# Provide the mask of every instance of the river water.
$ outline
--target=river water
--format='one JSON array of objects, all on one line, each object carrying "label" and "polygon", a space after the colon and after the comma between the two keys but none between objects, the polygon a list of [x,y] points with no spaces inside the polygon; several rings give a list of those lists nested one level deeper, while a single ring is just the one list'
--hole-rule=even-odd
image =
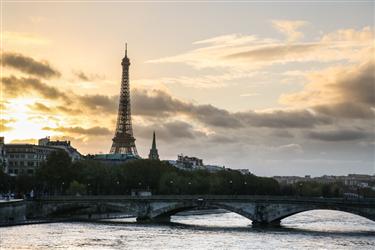
[{"label": "river water", "polygon": [[214,214],[206,215],[174,216],[171,223],[163,224],[137,224],[134,219],[120,219],[101,222],[71,222],[4,227],[0,228],[0,249],[129,249],[247,249],[375,249],[375,222],[347,213],[332,211],[317,210],[302,213],[283,219],[281,228],[252,228],[249,220],[234,213]]}]

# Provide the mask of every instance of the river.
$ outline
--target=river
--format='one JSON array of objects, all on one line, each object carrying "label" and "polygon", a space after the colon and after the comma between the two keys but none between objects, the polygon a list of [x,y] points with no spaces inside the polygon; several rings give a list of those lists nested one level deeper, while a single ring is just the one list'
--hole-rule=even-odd
[{"label": "river", "polygon": [[72,222],[26,225],[0,228],[0,249],[111,249],[229,249],[375,249],[375,222],[347,213],[332,211],[317,210],[302,213],[283,219],[281,228],[252,228],[250,220],[233,213],[202,215],[174,216],[171,223],[163,224],[137,224],[134,219],[120,219],[97,222]]}]

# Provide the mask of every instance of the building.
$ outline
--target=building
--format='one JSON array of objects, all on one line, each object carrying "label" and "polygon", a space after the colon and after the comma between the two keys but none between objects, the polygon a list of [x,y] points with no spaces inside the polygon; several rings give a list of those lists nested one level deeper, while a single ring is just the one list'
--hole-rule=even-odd
[{"label": "building", "polygon": [[273,178],[281,184],[295,184],[299,182],[314,182],[322,184],[326,184],[341,183],[346,186],[351,187],[370,187],[375,186],[375,176],[373,175],[350,174],[346,176],[341,176],[325,175],[318,177],[311,177],[309,174],[304,177],[296,176],[274,176]]},{"label": "building", "polygon": [[198,169],[203,169],[203,160],[196,157],[194,157],[184,156],[183,154],[179,154],[176,163],[176,167],[185,169],[189,169],[193,170]]},{"label": "building", "polygon": [[130,61],[127,55],[127,44],[125,50],[125,55],[121,62],[122,68],[122,75],[120,96],[117,121],[115,134],[113,140],[112,146],[110,150],[110,154],[131,154],[135,156],[139,156],[138,155],[135,143],[135,139],[133,135],[131,113],[130,91],[129,84],[129,71]]},{"label": "building", "polygon": [[224,170],[226,170],[227,169],[223,166],[211,165],[205,165],[203,164],[203,160],[196,157],[193,157],[185,156],[181,154],[177,156],[177,160],[176,161],[172,160],[167,161],[172,165],[182,170],[188,171],[201,170],[205,170],[212,173]]},{"label": "building", "polygon": [[150,150],[149,157],[147,157],[151,160],[159,160],[158,149],[157,151],[156,143],[155,130],[153,133],[153,137],[152,146]]},{"label": "building", "polygon": [[7,161],[5,148],[4,137],[0,137],[0,171],[4,171],[2,172],[7,173],[8,171],[8,165]]},{"label": "building", "polygon": [[130,160],[134,160],[141,159],[138,155],[130,154],[97,154],[93,156],[93,159],[102,163],[109,165],[113,165],[122,164]]},{"label": "building", "polygon": [[38,145],[32,144],[3,144],[3,152],[4,158],[3,162],[6,162],[5,173],[6,173],[12,176],[23,175],[30,175],[34,174],[36,170],[47,158],[49,154],[55,151],[62,150],[68,153],[72,160],[76,160],[81,159],[81,154],[74,148],[70,145],[70,141],[50,141],[49,137],[40,139]]},{"label": "building", "polygon": [[62,150],[60,149],[50,147],[31,144],[5,144],[5,148],[8,164],[8,168],[7,173],[12,176],[23,175],[30,175],[34,174],[36,169],[45,161],[50,153],[57,150]]},{"label": "building", "polygon": [[48,146],[50,147],[63,149],[69,156],[72,160],[73,161],[79,160],[82,159],[82,155],[74,148],[71,146],[71,142],[69,141],[59,141],[61,140],[51,141],[49,136],[38,140],[38,145],[41,146]]}]

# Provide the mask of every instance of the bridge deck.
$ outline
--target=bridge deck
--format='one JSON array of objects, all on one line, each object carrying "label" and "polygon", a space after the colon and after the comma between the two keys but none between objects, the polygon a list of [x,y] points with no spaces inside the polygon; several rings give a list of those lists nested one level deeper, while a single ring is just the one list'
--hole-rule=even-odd
[{"label": "bridge deck", "polygon": [[42,197],[35,200],[46,202],[71,201],[89,202],[92,201],[159,201],[190,201],[194,200],[203,201],[221,201],[244,202],[268,202],[306,204],[306,203],[323,204],[332,204],[371,205],[375,207],[375,198],[362,198],[358,199],[336,198],[305,197],[287,196],[261,196],[239,195],[163,195],[141,196],[117,195],[99,195],[95,196],[56,196]]}]

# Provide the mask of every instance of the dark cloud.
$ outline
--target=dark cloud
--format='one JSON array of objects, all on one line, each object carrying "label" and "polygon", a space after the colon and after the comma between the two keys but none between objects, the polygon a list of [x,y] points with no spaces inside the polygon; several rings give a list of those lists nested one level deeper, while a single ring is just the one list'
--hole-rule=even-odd
[{"label": "dark cloud", "polygon": [[4,67],[11,67],[21,71],[25,73],[33,75],[44,78],[59,77],[60,73],[51,66],[50,66],[48,62],[39,62],[30,57],[25,56],[21,54],[16,53],[12,53],[6,52],[8,53],[3,53],[2,59]]},{"label": "dark cloud", "polygon": [[146,126],[142,125],[135,124],[135,130],[137,134],[140,138],[149,139],[151,140],[153,131],[156,131],[157,138],[166,141],[170,141],[170,142],[183,139],[194,139],[200,137],[205,136],[205,134],[199,131],[195,130],[191,124],[181,121],[171,121],[173,122],[157,123],[151,124]]},{"label": "dark cloud", "polygon": [[330,118],[326,116],[317,115],[307,110],[292,110],[290,111],[276,110],[271,112],[265,113],[264,112],[260,113],[252,111],[238,113],[235,115],[244,122],[248,126],[260,127],[277,128],[310,128],[314,127],[318,125],[330,124],[332,122]]},{"label": "dark cloud", "polygon": [[344,102],[342,103],[338,103],[314,106],[313,109],[314,110],[319,113],[333,117],[345,118],[352,119],[374,119],[375,117],[375,112],[370,106],[359,103],[351,102]]},{"label": "dark cloud", "polygon": [[300,55],[304,54],[308,51],[312,51],[317,49],[323,45],[319,44],[295,44],[293,45],[281,45],[269,46],[242,52],[232,54],[225,56],[225,58],[232,59],[239,59],[243,58],[247,59],[264,61],[282,59],[290,55]]},{"label": "dark cloud", "polygon": [[132,105],[133,111],[132,109],[133,114],[137,115],[146,116],[169,116],[174,114],[182,110],[186,110],[190,109],[190,105],[187,103],[181,101],[160,90],[155,90],[149,91],[138,89],[132,89]]},{"label": "dark cloud", "polygon": [[375,106],[375,62],[371,61],[362,65],[358,68],[358,72],[353,72],[338,82],[334,85],[337,89],[342,95],[343,99],[352,102],[357,102],[369,105],[370,106]]},{"label": "dark cloud", "polygon": [[81,115],[82,113],[82,111],[78,109],[72,108],[70,107],[72,106],[64,106],[60,105],[60,106],[49,107],[42,103],[37,102],[35,103],[27,106],[32,110],[38,112],[45,113],[56,114],[61,112],[70,115]]},{"label": "dark cloud", "polygon": [[307,110],[298,110],[286,111],[276,110],[268,113],[251,111],[234,113],[209,105],[196,105],[191,103],[183,102],[162,91],[153,91],[150,93],[144,90],[139,90],[135,89],[133,92],[134,98],[134,114],[139,115],[161,117],[169,117],[178,114],[182,114],[187,115],[193,119],[210,126],[215,127],[229,128],[254,127],[285,128],[306,128],[313,127],[317,125],[328,124],[332,122],[328,116],[315,114]]},{"label": "dark cloud", "polygon": [[210,126],[228,128],[236,128],[243,127],[244,123],[234,114],[222,109],[217,108],[211,105],[195,105],[191,104],[192,108],[190,114],[192,117],[200,121],[201,122],[206,124]]},{"label": "dark cloud", "polygon": [[287,130],[283,130],[279,129],[281,130],[276,130],[272,131],[270,135],[273,137],[274,136],[282,138],[292,138],[294,137],[293,133],[292,133]]},{"label": "dark cloud", "polygon": [[47,113],[50,113],[52,110],[50,108],[43,104],[38,102],[35,103],[31,105],[28,105],[29,108],[35,111]]},{"label": "dark cloud", "polygon": [[133,89],[133,114],[138,115],[145,116],[166,117],[173,116],[177,114],[182,114],[190,116],[192,118],[209,125],[217,127],[240,127],[241,123],[226,110],[219,109],[211,105],[195,105],[191,103],[184,102],[175,98],[174,98],[165,92],[159,90],[147,92],[146,90]]},{"label": "dark cloud", "polygon": [[96,126],[91,128],[73,127],[60,127],[54,128],[48,127],[44,127],[43,130],[54,131],[61,132],[69,134],[90,135],[98,136],[103,135],[109,135],[113,133],[108,129],[104,127],[100,127]]},{"label": "dark cloud", "polygon": [[109,113],[110,114],[114,114],[117,112],[118,106],[118,96],[95,95],[94,95],[86,95],[82,96],[77,96],[76,98],[80,103],[81,104],[85,106],[85,108],[92,110],[97,110]]},{"label": "dark cloud", "polygon": [[104,76],[97,74],[88,74],[80,70],[73,70],[73,73],[75,77],[82,81],[93,81],[99,79],[104,79]]},{"label": "dark cloud", "polygon": [[21,77],[20,78],[13,76],[3,77],[2,82],[4,88],[4,92],[9,95],[14,97],[19,96],[25,95],[29,92],[35,92],[46,98],[51,99],[61,99],[67,102],[71,102],[71,101],[68,95],[54,87],[48,85],[41,81],[40,79],[27,77],[29,78]]},{"label": "dark cloud", "polygon": [[75,76],[79,79],[83,81],[88,81],[91,79],[82,71],[75,71],[73,72]]},{"label": "dark cloud", "polygon": [[339,141],[350,141],[359,140],[367,138],[370,138],[374,135],[365,131],[357,130],[332,130],[330,131],[324,131],[318,132],[320,131],[314,131],[310,132],[307,134],[308,138],[314,139],[317,140],[334,142]]},{"label": "dark cloud", "polygon": [[173,116],[177,114],[184,114],[209,126],[226,128],[255,127],[284,128],[310,128],[318,125],[329,124],[333,121],[327,116],[313,113],[307,110],[298,110],[286,111],[276,110],[268,113],[249,111],[245,112],[231,113],[226,110],[220,109],[211,105],[195,105],[191,103],[186,103],[172,97],[167,93],[160,91],[153,91],[151,94],[144,90],[134,90],[134,115],[140,115],[162,117],[166,117]]}]

